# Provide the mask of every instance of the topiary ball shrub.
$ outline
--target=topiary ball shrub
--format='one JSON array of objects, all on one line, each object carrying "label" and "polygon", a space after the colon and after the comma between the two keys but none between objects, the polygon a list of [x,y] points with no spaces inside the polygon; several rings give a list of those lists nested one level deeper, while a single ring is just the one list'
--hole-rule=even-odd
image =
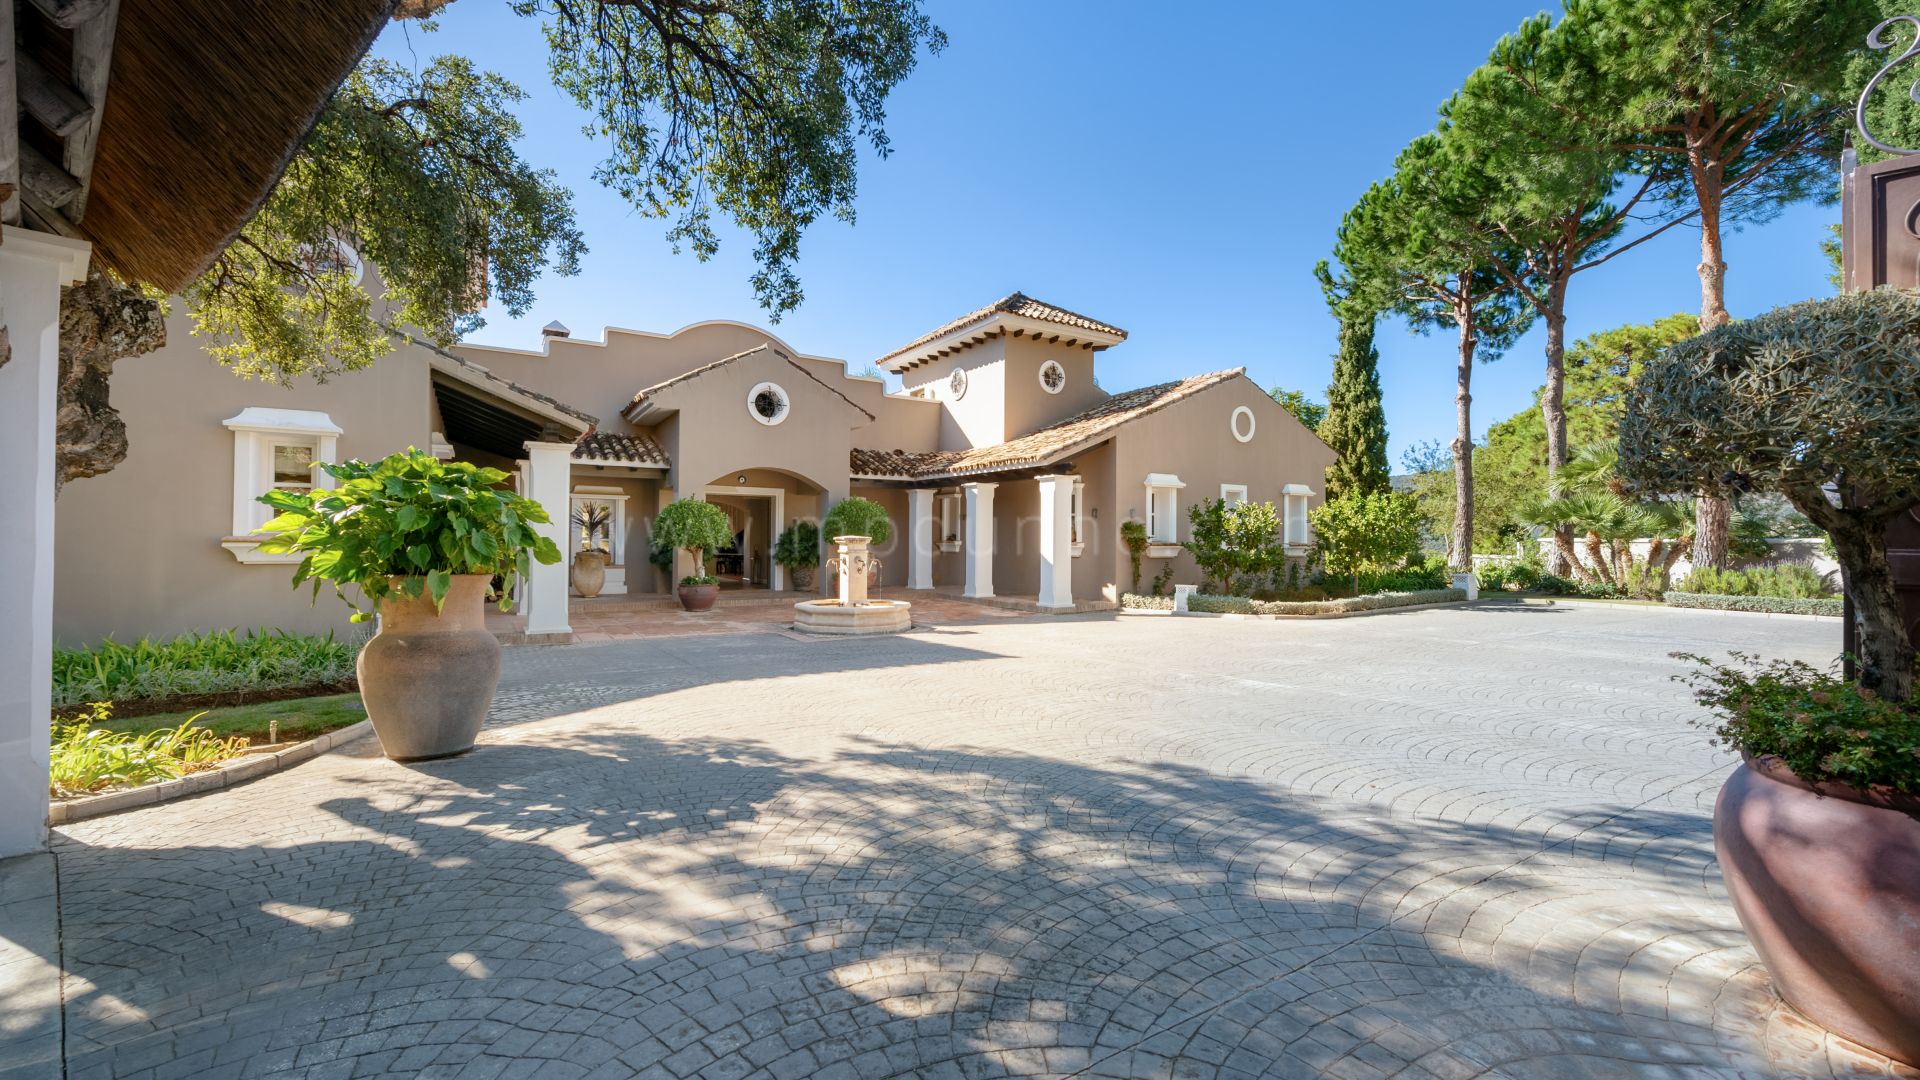
[{"label": "topiary ball shrub", "polygon": [[834,505],[822,525],[822,530],[829,539],[841,536],[867,536],[874,546],[884,545],[891,537],[891,526],[885,508],[875,501],[859,497],[851,497]]}]

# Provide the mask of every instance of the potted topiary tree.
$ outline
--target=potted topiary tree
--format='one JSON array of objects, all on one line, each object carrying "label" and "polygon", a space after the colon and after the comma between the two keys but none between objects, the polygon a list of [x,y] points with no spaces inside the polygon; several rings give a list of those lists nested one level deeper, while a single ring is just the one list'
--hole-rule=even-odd
[{"label": "potted topiary tree", "polygon": [[718,579],[707,572],[706,554],[724,547],[732,540],[731,522],[720,506],[691,498],[680,498],[661,510],[654,523],[653,538],[657,548],[684,550],[692,557],[696,573],[683,577],[678,584],[677,594],[684,609],[690,612],[706,612],[714,606],[718,595]]},{"label": "potted topiary tree", "polygon": [[797,521],[781,533],[775,545],[774,561],[789,573],[792,588],[803,591],[811,589],[813,582],[813,572],[819,561],[819,528],[810,522]]},{"label": "potted topiary tree", "polygon": [[573,512],[571,522],[580,530],[582,546],[572,557],[572,579],[575,588],[583,598],[596,597],[604,587],[607,566],[611,557],[602,543],[611,539],[612,511],[605,503],[590,503]]},{"label": "potted topiary tree", "polygon": [[1619,435],[1619,472],[1629,491],[1641,494],[1779,492],[1831,539],[1850,604],[1859,667],[1853,684],[1793,664],[1715,671],[1699,698],[1722,714],[1721,737],[1746,758],[1723,786],[1713,815],[1716,851],[1736,912],[1784,998],[1823,1026],[1905,1062],[1920,1065],[1920,890],[1920,711],[1913,700],[1915,653],[1890,570],[1886,539],[1890,522],[1920,505],[1920,307],[1912,291],[1879,290],[1793,305],[1677,343],[1649,362],[1629,392]]},{"label": "potted topiary tree", "polygon": [[[865,538],[869,546],[886,544],[891,536],[891,524],[884,507],[874,501],[860,497],[851,497],[833,505],[821,527],[831,541],[844,536]],[[868,585],[870,590],[877,588],[881,571],[880,559],[869,557],[868,562]]]},{"label": "potted topiary tree", "polygon": [[[444,462],[413,448],[371,464],[358,460],[322,467],[336,482],[335,488],[270,492],[259,499],[280,513],[258,531],[268,535],[259,551],[302,555],[293,577],[295,587],[312,579],[316,599],[321,580],[332,582],[337,595],[355,609],[354,622],[378,617],[378,630],[356,659],[362,697],[385,754],[398,761],[444,757],[471,749],[492,701],[500,670],[499,643],[484,625],[484,605],[495,577],[525,577],[533,563],[553,564],[561,559],[556,544],[532,528],[551,519],[539,504],[500,487],[509,474],[460,462]],[[345,589],[354,585],[369,607],[365,611]],[[511,600],[504,589],[497,598],[503,611]]]}]

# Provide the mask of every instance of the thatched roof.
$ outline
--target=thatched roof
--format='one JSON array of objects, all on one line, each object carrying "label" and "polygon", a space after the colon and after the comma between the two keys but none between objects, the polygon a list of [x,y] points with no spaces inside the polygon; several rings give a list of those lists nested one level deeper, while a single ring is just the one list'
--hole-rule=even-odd
[{"label": "thatched roof", "polygon": [[128,0],[120,6],[102,125],[81,232],[95,243],[95,256],[123,275],[173,291],[197,277],[255,213],[318,116],[319,111],[386,23],[397,0],[278,0],[266,6],[228,0]]}]

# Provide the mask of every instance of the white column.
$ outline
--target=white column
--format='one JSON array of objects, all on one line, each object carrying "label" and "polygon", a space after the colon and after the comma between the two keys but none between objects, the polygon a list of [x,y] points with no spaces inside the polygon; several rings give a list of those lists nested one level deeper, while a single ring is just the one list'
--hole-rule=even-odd
[{"label": "white column", "polygon": [[1040,580],[1038,601],[1039,607],[1059,609],[1075,606],[1072,594],[1071,517],[1072,493],[1076,478],[1071,475],[1039,476],[1039,514]]},{"label": "white column", "polygon": [[910,489],[908,523],[909,573],[908,589],[931,590],[933,586],[934,523],[933,519],[934,491],[930,489]]},{"label": "white column", "polygon": [[561,552],[561,561],[551,565],[533,564],[526,580],[527,598],[522,606],[527,618],[525,632],[530,635],[569,634],[568,517],[570,510],[570,486],[572,443],[531,441],[524,444],[528,453],[526,494],[545,508],[550,518],[549,524],[535,527],[537,532],[552,539]]},{"label": "white column", "polygon": [[[45,846],[48,805],[55,507],[54,489],[60,288],[83,280],[91,251],[89,244],[8,225],[0,249],[0,323],[6,327],[12,359],[0,368],[0,508],[0,611],[0,858],[37,850]],[[167,453],[164,447],[150,446],[144,452]]]},{"label": "white column", "polygon": [[966,500],[966,520],[964,596],[974,598],[994,597],[993,584],[994,531],[993,502],[996,483],[969,483],[962,485]]}]

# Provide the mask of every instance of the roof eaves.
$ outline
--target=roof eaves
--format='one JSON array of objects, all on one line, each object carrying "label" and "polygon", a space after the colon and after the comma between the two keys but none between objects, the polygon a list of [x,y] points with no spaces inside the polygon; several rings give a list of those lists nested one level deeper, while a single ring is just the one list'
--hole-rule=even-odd
[{"label": "roof eaves", "polygon": [[431,369],[504,398],[541,417],[558,422],[562,427],[575,428],[580,436],[593,433],[600,423],[597,417],[495,374],[484,367],[432,344],[413,339],[429,351],[429,365]]}]

